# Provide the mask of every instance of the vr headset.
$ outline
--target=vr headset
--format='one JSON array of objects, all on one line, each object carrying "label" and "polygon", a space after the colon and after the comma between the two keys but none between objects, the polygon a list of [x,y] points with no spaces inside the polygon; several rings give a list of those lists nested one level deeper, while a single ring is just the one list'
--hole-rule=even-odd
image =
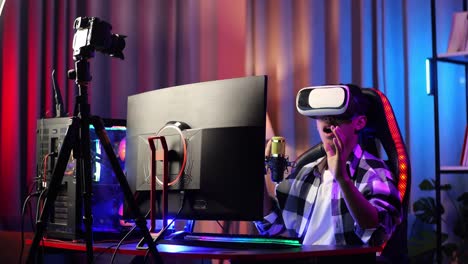
[{"label": "vr headset", "polygon": [[299,91],[296,97],[296,108],[300,114],[310,117],[331,116],[335,116],[343,114],[348,109],[350,98],[350,90],[348,86],[344,85],[327,85],[323,86],[313,86],[304,88]]}]

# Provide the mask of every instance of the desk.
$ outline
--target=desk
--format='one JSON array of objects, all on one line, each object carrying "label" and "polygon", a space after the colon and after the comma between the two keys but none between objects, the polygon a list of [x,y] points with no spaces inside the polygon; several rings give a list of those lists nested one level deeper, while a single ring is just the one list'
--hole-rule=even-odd
[{"label": "desk", "polygon": [[[376,256],[376,252],[380,251],[381,247],[355,246],[303,246],[299,248],[275,249],[247,249],[249,250],[190,246],[161,244],[156,247],[164,259],[211,259],[230,260],[236,263],[257,263],[260,261],[266,261],[271,264],[273,260],[279,262],[287,261],[288,264],[294,260],[311,259],[310,263],[339,263],[344,260],[348,263],[375,263]],[[43,244],[44,248],[48,251],[58,250],[63,253],[65,251],[72,253],[77,251],[85,255],[86,247],[84,243],[50,240],[45,239]],[[125,244],[120,247],[118,253],[121,254],[137,256],[145,256],[146,250],[136,250],[136,243]],[[111,253],[114,251],[116,243],[93,243],[95,254],[106,252]],[[30,239],[26,243],[31,244]],[[112,249],[109,248],[114,245]]]}]

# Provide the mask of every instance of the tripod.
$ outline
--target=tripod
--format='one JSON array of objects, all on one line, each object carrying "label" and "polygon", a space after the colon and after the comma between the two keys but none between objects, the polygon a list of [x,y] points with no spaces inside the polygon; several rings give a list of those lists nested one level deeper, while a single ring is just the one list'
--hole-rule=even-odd
[{"label": "tripod", "polygon": [[92,211],[91,206],[92,184],[91,174],[92,175],[89,125],[92,124],[95,128],[98,138],[106,153],[111,163],[112,167],[121,187],[126,201],[135,219],[136,224],[142,232],[155,263],[163,263],[152,237],[146,225],[146,220],[142,215],[133,197],[132,192],[115,154],[100,117],[90,115],[90,106],[88,102],[88,85],[91,80],[88,58],[92,57],[92,50],[83,49],[84,55],[76,57],[75,65],[75,69],[71,71],[70,78],[75,79],[78,87],[73,118],[63,141],[48,189],[42,212],[38,221],[36,230],[27,259],[27,263],[34,263],[36,259],[36,254],[41,240],[42,240],[48,218],[53,205],[57,197],[72,150],[73,154],[76,159],[77,177],[77,181],[81,182],[83,193],[83,223],[85,227],[84,237],[86,242],[87,263],[92,263],[94,258],[93,254]]}]

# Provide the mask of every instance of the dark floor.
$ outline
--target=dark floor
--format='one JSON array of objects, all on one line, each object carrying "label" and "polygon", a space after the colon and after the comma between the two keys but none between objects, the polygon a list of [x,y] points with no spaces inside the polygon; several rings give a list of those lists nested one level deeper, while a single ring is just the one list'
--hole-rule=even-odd
[{"label": "dark floor", "polygon": [[[0,263],[19,263],[19,259],[21,250],[21,233],[12,231],[0,231]],[[24,250],[23,259],[22,263],[24,263],[26,258],[29,247],[25,246]],[[25,238],[32,238],[33,233],[25,233]]]}]

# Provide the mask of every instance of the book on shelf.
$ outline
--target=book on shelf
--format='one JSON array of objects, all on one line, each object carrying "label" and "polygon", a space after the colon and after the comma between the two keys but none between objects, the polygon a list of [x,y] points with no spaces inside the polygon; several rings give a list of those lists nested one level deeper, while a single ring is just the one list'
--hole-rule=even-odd
[{"label": "book on shelf", "polygon": [[453,53],[468,51],[468,10],[463,12],[457,12],[453,14],[452,19],[452,23],[447,52],[448,54]]},{"label": "book on shelf", "polygon": [[468,166],[468,124],[465,129],[464,137],[463,142],[461,153],[460,164],[460,166]]}]

